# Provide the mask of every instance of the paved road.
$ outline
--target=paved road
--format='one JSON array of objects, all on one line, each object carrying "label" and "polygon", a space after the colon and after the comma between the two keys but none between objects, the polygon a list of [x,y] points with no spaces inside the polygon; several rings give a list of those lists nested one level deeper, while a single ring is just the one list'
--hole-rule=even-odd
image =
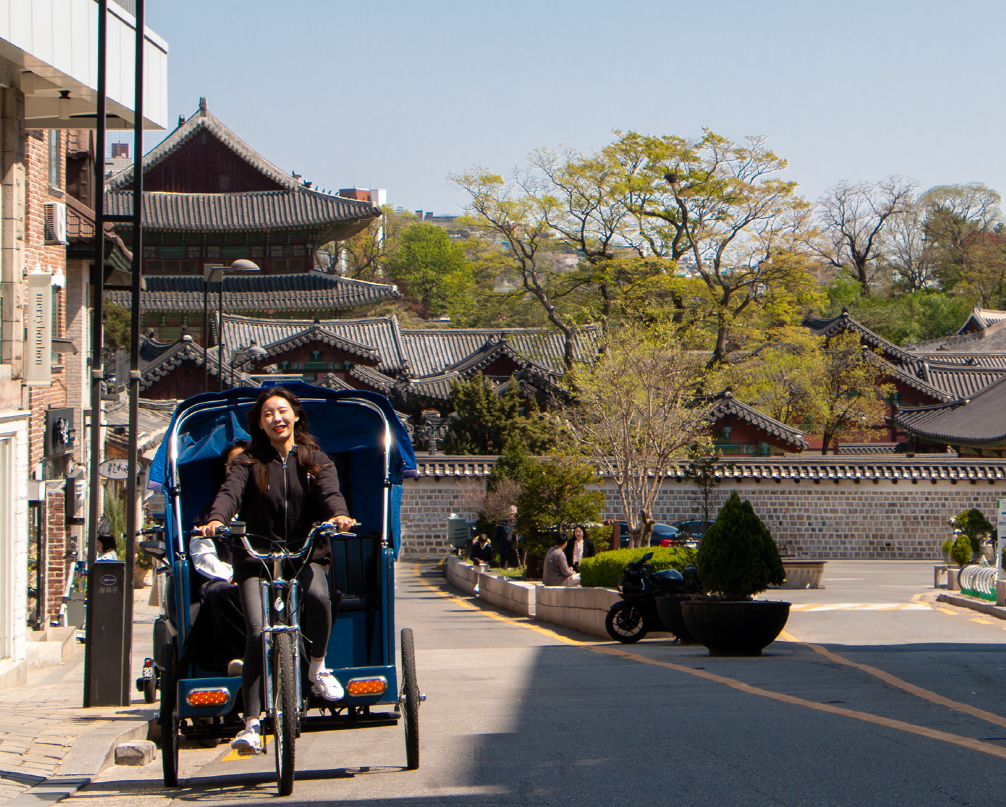
[{"label": "paved road", "polygon": [[[798,606],[787,627],[789,640],[775,643],[758,659],[711,659],[702,648],[676,646],[660,639],[623,647],[506,616],[449,590],[433,565],[399,565],[398,623],[415,628],[420,686],[430,696],[422,711],[422,768],[404,771],[404,742],[400,728],[307,735],[297,744],[299,780],[287,804],[450,805],[574,804],[643,805],[940,805],[995,804],[1006,765],[1006,688],[1005,623],[959,609],[932,606],[932,563],[830,563],[824,591],[782,592]],[[184,788],[170,793],[159,786],[159,765],[138,769],[113,768],[72,800],[75,807],[101,799],[101,806],[142,804],[159,807],[177,799],[209,805],[270,802],[275,792],[268,758],[232,760],[225,749],[183,749]],[[833,610],[801,609],[819,605],[844,606]]]}]

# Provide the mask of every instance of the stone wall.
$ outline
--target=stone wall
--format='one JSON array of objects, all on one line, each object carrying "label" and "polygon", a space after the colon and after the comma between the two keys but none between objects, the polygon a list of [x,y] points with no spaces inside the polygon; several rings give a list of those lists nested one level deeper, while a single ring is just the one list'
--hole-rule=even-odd
[{"label": "stone wall", "polygon": [[[956,513],[975,506],[994,522],[997,498],[1006,498],[1006,462],[986,459],[976,463],[956,458],[906,458],[879,460],[874,456],[830,458],[791,456],[783,460],[738,461],[714,494],[714,511],[733,492],[750,501],[780,546],[803,558],[838,559],[935,559],[941,557],[940,543],[951,534],[946,523]],[[468,497],[466,488],[486,473],[492,462],[478,457],[479,467],[473,475],[473,458],[438,458],[436,463],[420,461],[420,477],[406,481],[402,506],[403,555],[415,557],[444,555],[451,549],[446,539],[447,517],[461,510]],[[700,517],[700,495],[689,480],[665,480],[655,511],[656,520],[667,523]],[[602,486],[606,499],[604,519],[621,519],[622,508],[614,485],[609,481]]]}]

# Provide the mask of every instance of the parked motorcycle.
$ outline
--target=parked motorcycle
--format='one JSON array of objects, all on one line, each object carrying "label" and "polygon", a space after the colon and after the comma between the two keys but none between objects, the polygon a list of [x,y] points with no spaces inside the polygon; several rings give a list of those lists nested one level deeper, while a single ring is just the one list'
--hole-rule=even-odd
[{"label": "parked motorcycle", "polygon": [[654,553],[646,553],[643,557],[626,565],[619,583],[619,590],[623,599],[613,604],[606,615],[605,626],[608,633],[614,640],[624,643],[639,642],[649,631],[669,631],[684,643],[693,640],[680,616],[680,599],[701,591],[695,566],[686,567],[684,575],[672,569],[656,572],[650,562]]}]

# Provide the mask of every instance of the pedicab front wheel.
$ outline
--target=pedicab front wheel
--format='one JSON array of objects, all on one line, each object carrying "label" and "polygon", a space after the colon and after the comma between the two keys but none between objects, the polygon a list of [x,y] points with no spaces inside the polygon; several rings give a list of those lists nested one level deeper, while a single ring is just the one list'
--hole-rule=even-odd
[{"label": "pedicab front wheel", "polygon": [[403,713],[405,732],[407,763],[407,769],[412,770],[418,769],[420,764],[419,733],[419,710],[421,698],[416,675],[413,634],[411,628],[403,628],[401,632],[401,650],[403,673],[403,681],[401,698],[405,701]]},{"label": "pedicab front wheel", "polygon": [[162,718],[162,765],[164,786],[173,788],[178,786],[178,770],[180,735],[180,722],[175,713],[177,690],[175,654],[173,644],[164,644],[161,649],[159,662],[162,672],[160,711]]},{"label": "pedicab front wheel", "polygon": [[295,745],[298,721],[294,661],[291,635],[287,633],[278,633],[273,636],[273,702],[272,717],[277,783],[279,795],[286,796],[292,793],[294,784],[295,764]]}]

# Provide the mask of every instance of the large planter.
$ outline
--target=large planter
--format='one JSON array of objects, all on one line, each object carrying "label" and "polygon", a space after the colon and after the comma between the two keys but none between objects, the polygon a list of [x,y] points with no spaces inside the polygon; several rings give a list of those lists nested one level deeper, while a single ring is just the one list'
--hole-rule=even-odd
[{"label": "large planter", "polygon": [[780,635],[788,619],[790,603],[758,600],[746,601],[705,600],[685,600],[681,605],[684,622],[691,633],[699,642],[708,648],[711,656],[757,656]]},{"label": "large planter", "polygon": [[665,629],[676,636],[681,644],[690,644],[696,642],[695,638],[685,623],[682,612],[682,603],[692,595],[666,595],[655,598],[656,607]]}]

